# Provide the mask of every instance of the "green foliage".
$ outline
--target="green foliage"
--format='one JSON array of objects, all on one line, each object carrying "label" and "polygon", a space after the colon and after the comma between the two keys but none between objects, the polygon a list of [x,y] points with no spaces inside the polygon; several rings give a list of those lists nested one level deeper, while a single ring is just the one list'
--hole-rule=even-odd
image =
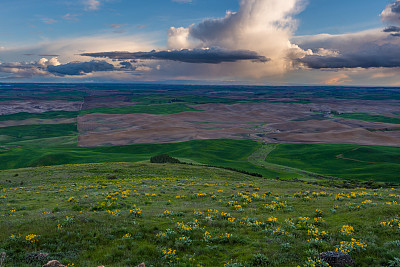
[{"label": "green foliage", "polygon": [[159,154],[161,155],[154,156],[150,158],[150,162],[153,163],[182,163],[177,159],[172,157],[167,154]]},{"label": "green foliage", "polygon": [[147,105],[135,105],[122,107],[108,108],[98,108],[83,110],[79,113],[82,115],[87,114],[99,113],[110,114],[132,114],[136,113],[157,114],[173,114],[182,112],[187,111],[196,111],[196,109],[186,106],[188,105],[177,103],[171,104]]}]

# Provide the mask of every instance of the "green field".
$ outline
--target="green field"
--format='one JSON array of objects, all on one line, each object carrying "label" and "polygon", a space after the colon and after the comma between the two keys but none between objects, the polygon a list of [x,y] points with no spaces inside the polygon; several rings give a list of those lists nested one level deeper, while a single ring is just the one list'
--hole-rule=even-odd
[{"label": "green field", "polygon": [[[65,136],[72,135],[77,135],[77,125],[73,123],[69,124],[51,124],[31,125],[27,125],[4,127],[0,127],[0,136],[5,136],[8,143],[28,140],[32,140],[48,138]],[[2,144],[1,140],[0,144]]]},{"label": "green field", "polygon": [[123,107],[109,108],[98,108],[83,110],[79,113],[82,115],[95,113],[112,114],[131,114],[135,113],[158,114],[171,114],[178,113],[186,111],[198,111],[195,109],[187,106],[187,105],[179,103],[180,104],[174,104],[140,105],[136,105]]},{"label": "green field", "polygon": [[[398,266],[400,256],[399,207],[400,191],[395,189],[358,189],[350,190],[322,187],[308,184],[258,178],[220,169],[176,164],[121,163],[85,164],[0,171],[0,252],[7,253],[2,267],[25,266],[41,266],[50,260],[57,260],[68,266],[135,266],[143,261],[148,266],[306,266],[315,266],[313,260],[320,252],[336,250],[347,252],[352,256],[358,266]],[[48,253],[47,257],[41,258],[39,253]]]},{"label": "green field", "polygon": [[393,182],[400,183],[400,148],[396,147],[387,147],[348,145],[314,144],[280,144],[270,153],[266,159],[267,162],[296,168],[322,174],[344,178]]},{"label": "green field", "polygon": [[[26,146],[10,149],[6,151],[0,152],[0,169],[7,169],[49,165],[88,163],[113,162],[130,162],[147,161],[153,156],[160,154],[167,153],[174,157],[199,163],[232,168],[252,172],[259,173],[267,177],[274,177],[279,176],[286,177],[284,173],[275,172],[252,164],[247,161],[247,157],[261,145],[257,142],[251,141],[227,140],[202,140],[165,144],[131,145],[125,146],[103,147],[93,147],[89,148],[81,147],[46,147]],[[289,177],[293,177],[289,173]]]},{"label": "green field", "polygon": [[48,111],[50,112],[38,113],[32,113],[22,112],[13,114],[3,115],[0,116],[0,121],[15,120],[37,119],[51,119],[70,118],[74,118],[78,116],[79,115],[79,111]]},{"label": "green field", "polygon": [[340,117],[342,118],[359,120],[366,121],[378,122],[389,123],[400,124],[400,118],[389,117],[378,115],[373,115],[365,113],[342,113],[344,114],[336,115],[336,117]]},{"label": "green field", "polygon": [[175,103],[181,103],[194,105],[199,104],[219,103],[224,104],[232,104],[237,103],[242,101],[227,98],[211,97],[204,96],[186,95],[179,96],[167,95],[137,95],[132,98],[131,102],[138,102],[142,105],[164,104]]}]

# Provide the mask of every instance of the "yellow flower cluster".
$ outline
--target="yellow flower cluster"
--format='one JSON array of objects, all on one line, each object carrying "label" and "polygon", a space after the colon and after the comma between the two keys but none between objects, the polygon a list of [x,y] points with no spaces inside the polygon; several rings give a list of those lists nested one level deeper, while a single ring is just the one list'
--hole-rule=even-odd
[{"label": "yellow flower cluster", "polygon": [[308,235],[315,237],[322,238],[327,238],[329,235],[327,231],[321,231],[313,225],[310,225],[308,231]]},{"label": "yellow flower cluster", "polygon": [[400,231],[400,219],[396,218],[393,218],[393,219],[386,221],[384,221],[380,222],[380,225],[386,227],[394,228],[398,228]]},{"label": "yellow flower cluster", "polygon": [[130,214],[134,216],[135,217],[141,217],[142,215],[142,210],[139,208],[134,208],[130,210],[129,213]]},{"label": "yellow flower cluster", "polygon": [[365,250],[367,246],[367,244],[363,242],[357,241],[356,239],[352,238],[351,241],[341,241],[339,246],[336,249],[336,251],[338,251],[349,254],[350,253],[354,251]]},{"label": "yellow flower cluster", "polygon": [[176,250],[172,250],[171,248],[167,249],[163,249],[162,252],[162,253],[166,259],[170,258],[176,255]]},{"label": "yellow flower cluster", "polygon": [[264,207],[269,210],[271,211],[283,209],[283,208],[287,207],[287,202],[285,201],[279,202],[281,201],[273,201],[269,204],[265,204]]},{"label": "yellow flower cluster", "polygon": [[34,234],[30,234],[26,236],[25,239],[27,242],[34,243],[38,242],[38,236]]},{"label": "yellow flower cluster", "polygon": [[107,210],[106,212],[109,214],[113,216],[119,216],[121,211],[116,209],[117,210]]},{"label": "yellow flower cluster", "polygon": [[207,231],[206,230],[203,236],[204,240],[207,242],[209,242],[210,241],[212,237],[211,234]]},{"label": "yellow flower cluster", "polygon": [[354,228],[351,226],[347,225],[343,225],[340,231],[340,234],[346,236],[353,236],[354,234]]},{"label": "yellow flower cluster", "polygon": [[131,239],[132,237],[133,236],[129,233],[125,234],[122,238],[123,239]]},{"label": "yellow flower cluster", "polygon": [[193,228],[189,225],[188,225],[183,222],[178,222],[176,223],[177,227],[181,230],[179,231],[185,232],[189,232],[193,230]]}]

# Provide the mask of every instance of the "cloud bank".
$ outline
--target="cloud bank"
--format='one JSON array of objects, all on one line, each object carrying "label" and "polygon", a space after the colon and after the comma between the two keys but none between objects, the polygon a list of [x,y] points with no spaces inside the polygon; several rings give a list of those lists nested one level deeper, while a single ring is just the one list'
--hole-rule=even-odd
[{"label": "cloud bank", "polygon": [[60,76],[69,75],[83,75],[89,73],[100,71],[113,71],[115,66],[104,61],[91,61],[89,62],[71,62],[66,64],[60,65],[51,65],[47,66],[47,70],[51,73],[55,75],[62,75]]},{"label": "cloud bank", "polygon": [[291,57],[301,56],[306,53],[296,45],[291,44],[290,40],[297,25],[293,15],[298,13],[304,4],[302,0],[240,0],[240,9],[236,12],[227,12],[224,18],[207,19],[200,23],[187,27],[171,27],[168,32],[168,45],[169,51],[133,52],[115,52],[83,53],[82,56],[100,57],[121,60],[133,59],[138,60],[167,60],[182,63],[191,63],[212,64],[216,66],[174,66],[179,75],[190,76],[197,74],[212,77],[262,77],[285,73],[292,66]]},{"label": "cloud bank", "polygon": [[199,63],[218,64],[224,62],[235,62],[245,60],[250,60],[254,62],[267,62],[269,59],[259,55],[256,52],[244,50],[231,50],[219,48],[210,48],[208,49],[187,49],[167,51],[136,52],[132,53],[128,52],[111,52],[89,53],[84,53],[80,55],[85,56],[107,58],[121,60],[133,59],[134,60],[168,60],[189,63]]}]

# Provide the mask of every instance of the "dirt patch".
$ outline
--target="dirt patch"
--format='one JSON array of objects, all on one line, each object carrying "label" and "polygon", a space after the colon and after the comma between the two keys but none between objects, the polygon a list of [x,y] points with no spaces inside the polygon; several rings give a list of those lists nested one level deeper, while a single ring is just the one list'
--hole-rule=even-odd
[{"label": "dirt patch", "polygon": [[120,96],[104,97],[88,96],[84,98],[84,102],[82,106],[82,109],[90,109],[104,107],[121,107],[135,105],[135,103],[131,102],[132,96],[128,95],[124,96]]}]

